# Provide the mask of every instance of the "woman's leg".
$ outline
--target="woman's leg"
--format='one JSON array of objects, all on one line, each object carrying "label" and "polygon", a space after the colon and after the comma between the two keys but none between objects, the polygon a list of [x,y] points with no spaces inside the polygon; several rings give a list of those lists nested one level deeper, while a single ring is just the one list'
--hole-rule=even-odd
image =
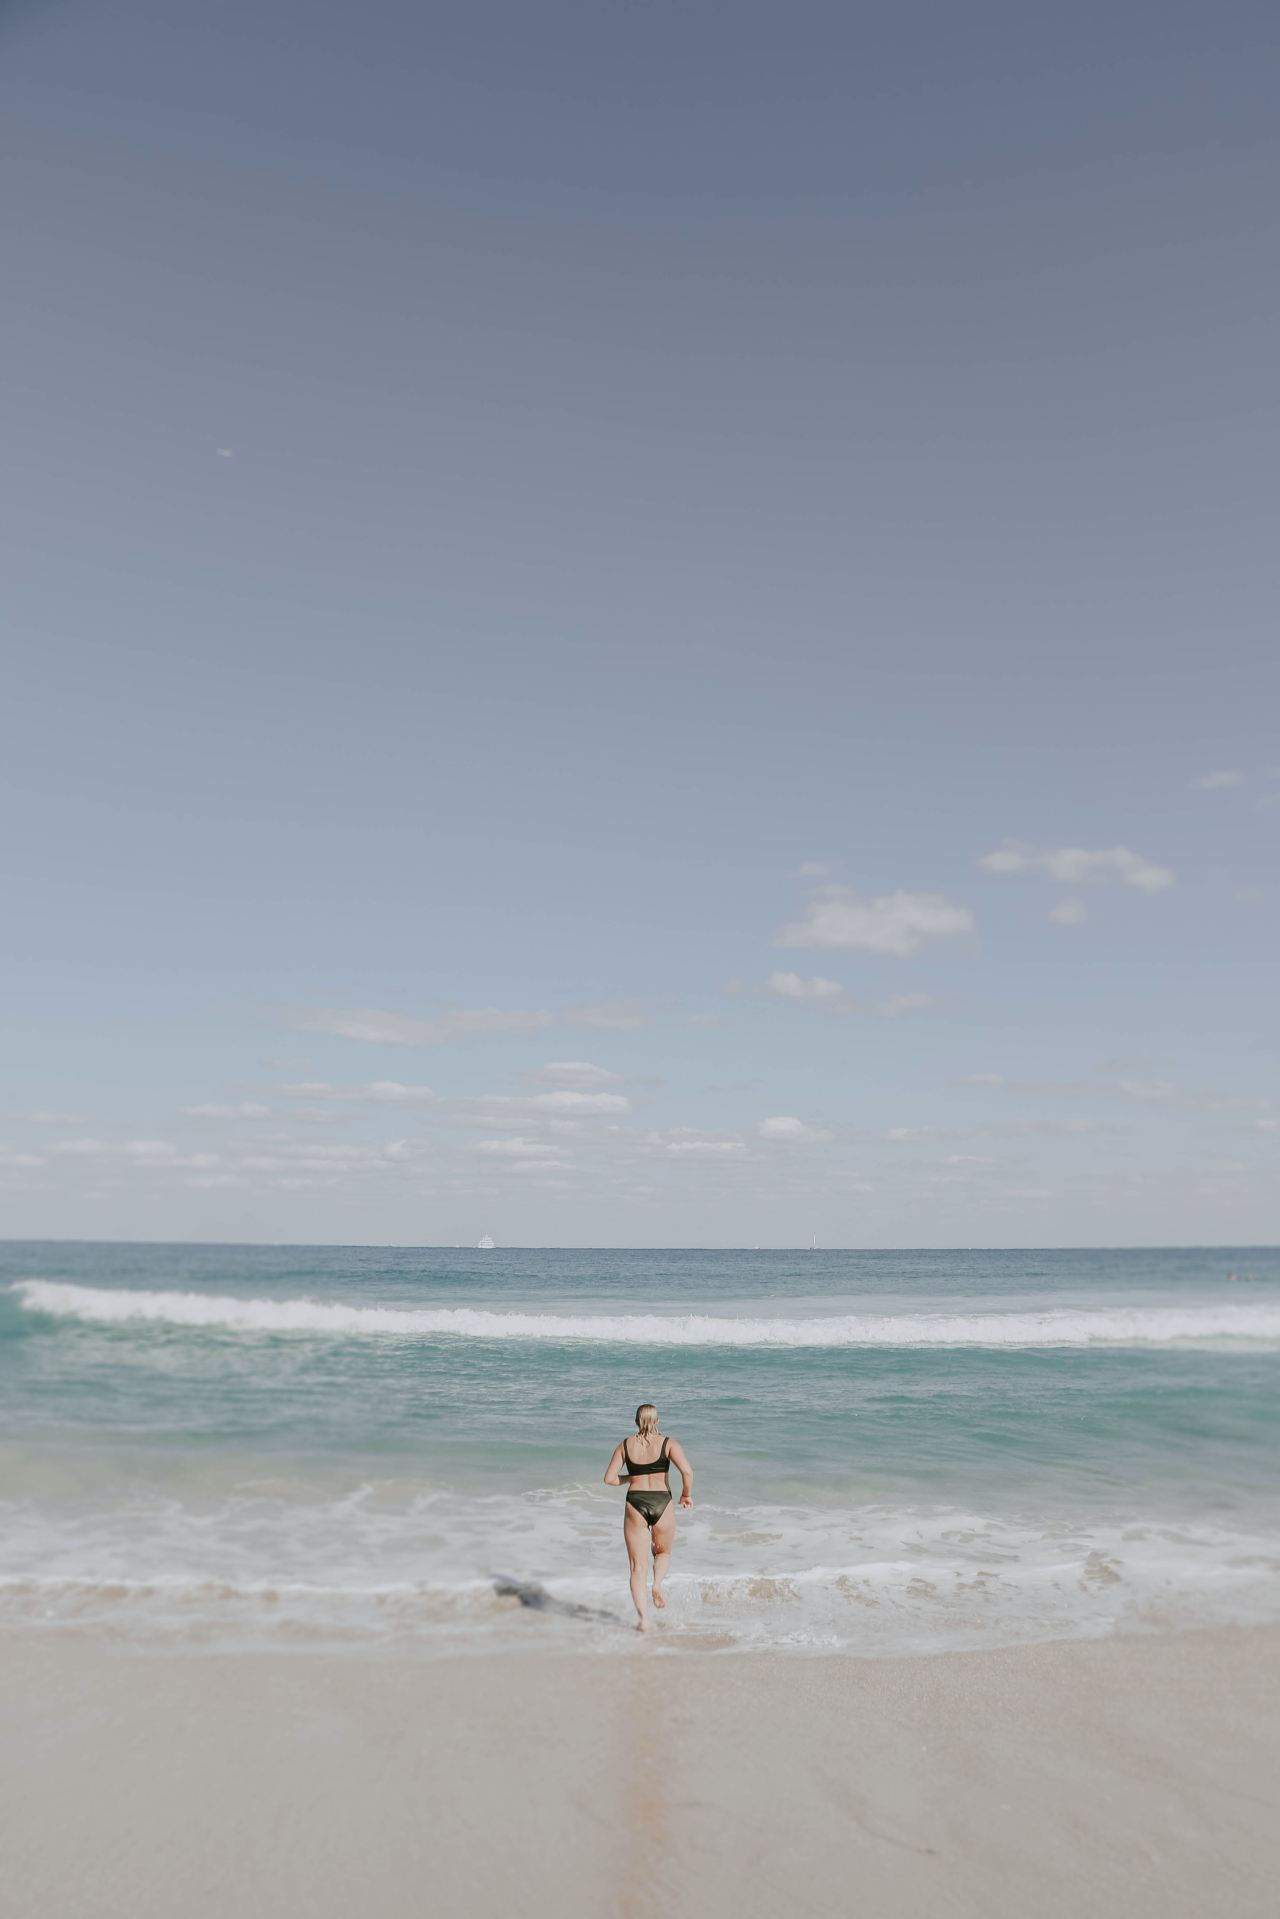
[{"label": "woman's leg", "polygon": [[656,1607],[664,1609],[666,1602],[662,1587],[670,1562],[670,1558],[674,1543],[676,1520],[676,1505],[672,1498],[652,1529],[653,1565],[652,1597]]},{"label": "woman's leg", "polygon": [[630,1590],[638,1617],[638,1628],[642,1631],[647,1630],[646,1590],[650,1555],[650,1529],[642,1514],[628,1503],[624,1507],[624,1536],[630,1563]]}]

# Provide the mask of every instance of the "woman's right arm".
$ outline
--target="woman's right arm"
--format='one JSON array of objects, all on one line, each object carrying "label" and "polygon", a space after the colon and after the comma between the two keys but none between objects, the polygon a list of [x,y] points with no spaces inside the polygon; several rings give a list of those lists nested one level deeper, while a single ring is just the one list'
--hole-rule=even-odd
[{"label": "woman's right arm", "polygon": [[679,1505],[687,1509],[692,1507],[693,1471],[683,1447],[676,1440],[669,1440],[668,1445],[670,1458],[680,1472],[682,1480],[682,1488]]},{"label": "woman's right arm", "polygon": [[622,1484],[621,1468],[624,1454],[623,1443],[621,1441],[614,1450],[604,1476],[604,1484],[615,1486]]}]

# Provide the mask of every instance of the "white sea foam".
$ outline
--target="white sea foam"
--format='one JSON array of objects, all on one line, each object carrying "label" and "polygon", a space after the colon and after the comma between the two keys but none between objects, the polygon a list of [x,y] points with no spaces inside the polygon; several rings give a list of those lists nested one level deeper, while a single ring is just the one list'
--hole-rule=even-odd
[{"label": "white sea foam", "polygon": [[186,1292],[99,1288],[32,1279],[13,1287],[23,1307],[42,1314],[107,1325],[145,1323],[253,1334],[608,1343],[612,1345],[819,1348],[1049,1348],[1280,1345],[1280,1304],[1152,1306],[943,1313],[913,1311],[782,1317],[693,1314],[577,1314],[346,1305],[306,1299],[274,1300]]},{"label": "white sea foam", "polygon": [[[139,1639],[179,1637],[206,1643],[401,1644],[426,1652],[555,1634],[586,1650],[617,1651],[630,1616],[617,1499],[600,1488],[572,1487],[482,1497],[365,1483],[336,1497],[287,1499],[248,1488],[214,1501],[136,1492],[107,1508],[15,1499],[0,1503],[0,1623],[47,1628],[93,1625]],[[895,1654],[1100,1634],[1150,1625],[1276,1618],[1280,1548],[1268,1532],[1188,1523],[1042,1521],[956,1509],[873,1506],[822,1508],[706,1502],[681,1520],[663,1635],[751,1648]]]}]

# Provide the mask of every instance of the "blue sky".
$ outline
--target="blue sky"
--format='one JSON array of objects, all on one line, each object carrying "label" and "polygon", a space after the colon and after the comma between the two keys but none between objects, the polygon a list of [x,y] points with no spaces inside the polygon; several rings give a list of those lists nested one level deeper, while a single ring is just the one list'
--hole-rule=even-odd
[{"label": "blue sky", "polygon": [[526,1243],[926,1245],[1274,1241],[1280,1120],[1274,984],[1280,749],[1275,736],[1277,14],[1265,6],[478,5],[72,4],[0,11],[4,217],[6,971],[0,1230],[15,1235]]}]

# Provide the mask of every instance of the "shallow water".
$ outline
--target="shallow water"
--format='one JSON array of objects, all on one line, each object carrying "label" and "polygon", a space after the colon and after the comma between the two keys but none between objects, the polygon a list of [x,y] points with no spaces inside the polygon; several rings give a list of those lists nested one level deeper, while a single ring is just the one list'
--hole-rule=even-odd
[{"label": "shallow water", "polygon": [[716,1643],[885,1653],[985,1645],[1170,1623],[1280,1617],[1280,1513],[1275,1474],[1280,1376],[1280,1253],[1228,1251],[837,1253],[490,1251],[7,1244],[0,1248],[0,1620],[54,1628],[88,1620],[137,1639],[453,1648],[540,1636],[590,1647],[615,1646],[628,1609],[618,1493],[599,1482],[638,1399],[652,1397],[695,1461],[697,1506],[682,1518],[663,1636],[671,1643],[713,1632]]}]

